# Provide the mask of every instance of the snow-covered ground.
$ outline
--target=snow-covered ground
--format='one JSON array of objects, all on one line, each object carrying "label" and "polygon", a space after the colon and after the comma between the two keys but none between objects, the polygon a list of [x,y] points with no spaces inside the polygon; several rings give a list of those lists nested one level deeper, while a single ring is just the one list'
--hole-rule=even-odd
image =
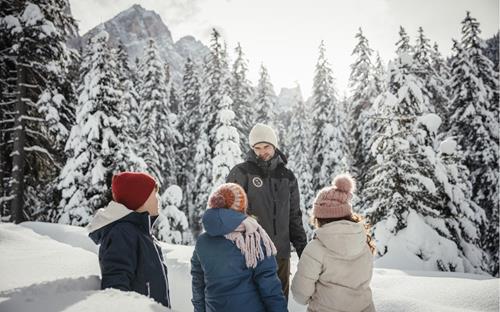
[{"label": "snow-covered ground", "polygon": [[[64,225],[28,222],[21,225],[0,223],[0,312],[19,311],[141,311],[167,311],[169,310],[141,295],[113,290],[99,291],[99,268],[96,253],[97,249],[87,237],[84,228]],[[377,311],[499,311],[499,280],[480,275],[423,271],[406,271],[376,268],[374,272],[372,287]],[[192,311],[189,266],[192,247],[164,244],[164,250],[168,265],[174,311]],[[305,311],[305,307],[297,304],[291,298],[289,306],[290,312]],[[297,258],[292,258],[292,271],[295,270]]]}]

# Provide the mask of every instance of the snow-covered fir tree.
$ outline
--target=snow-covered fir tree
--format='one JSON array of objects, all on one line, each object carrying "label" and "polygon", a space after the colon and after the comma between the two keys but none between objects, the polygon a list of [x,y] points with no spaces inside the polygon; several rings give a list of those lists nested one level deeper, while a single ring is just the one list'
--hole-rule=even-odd
[{"label": "snow-covered fir tree", "polygon": [[235,115],[231,108],[233,103],[231,98],[226,93],[221,100],[221,109],[219,112],[219,122],[216,134],[216,141],[214,151],[214,157],[212,160],[212,184],[214,189],[226,182],[225,181],[227,176],[232,168],[243,161],[241,155],[241,150],[239,146],[240,140],[237,129],[232,125]]},{"label": "snow-covered fir tree", "polygon": [[325,55],[325,47],[322,41],[319,48],[319,57],[316,66],[313,84],[312,123],[312,170],[313,178],[312,185],[315,192],[325,186],[330,184],[332,179],[339,171],[341,162],[344,156],[342,152],[340,138],[340,133],[338,125],[338,114],[337,110],[338,100],[336,99],[332,71]]},{"label": "snow-covered fir tree", "polygon": [[199,133],[196,145],[196,153],[194,158],[195,168],[195,174],[194,187],[192,195],[193,202],[189,203],[194,209],[193,213],[190,217],[191,225],[195,239],[199,235],[201,228],[199,222],[201,214],[205,209],[208,198],[212,189],[212,173],[213,167],[212,160],[214,157],[216,137],[218,112],[220,111],[222,98],[225,92],[229,92],[229,72],[224,49],[220,35],[215,29],[213,29],[210,44],[210,52],[206,57],[204,65],[203,82],[201,90],[201,106],[199,110],[203,117],[202,121],[199,125]]},{"label": "snow-covered fir tree", "polygon": [[126,163],[126,169],[134,171],[142,171],[146,170],[147,166],[143,159],[138,156],[138,146],[134,143],[138,140],[137,131],[140,123],[139,114],[139,96],[136,90],[134,82],[132,81],[133,75],[128,63],[128,55],[122,43],[120,42],[116,51],[117,59],[117,76],[120,83],[120,89],[122,92],[122,97],[118,106],[120,114],[120,121],[123,125],[123,129],[118,135],[119,142],[123,142],[124,146],[127,150],[126,159],[117,161]]},{"label": "snow-covered fir tree", "polygon": [[435,112],[439,115],[442,120],[442,124],[441,129],[443,133],[446,132],[449,127],[448,122],[448,118],[449,114],[448,111],[450,103],[449,95],[450,91],[449,88],[450,70],[446,60],[442,56],[439,50],[437,43],[434,43],[433,48],[430,55],[432,72],[430,84],[430,91],[432,95],[432,102]]},{"label": "snow-covered fir tree", "polygon": [[367,167],[369,155],[369,148],[368,144],[369,134],[366,127],[371,111],[374,100],[380,93],[380,89],[375,85],[374,68],[371,61],[373,51],[369,46],[368,41],[360,28],[356,36],[358,42],[352,53],[356,57],[355,61],[351,66],[351,72],[349,82],[349,86],[353,92],[349,100],[349,125],[351,138],[349,142],[350,148],[350,154],[352,171],[357,181],[358,190],[362,192],[362,188]]},{"label": "snow-covered fir tree", "polygon": [[[375,133],[379,126],[380,108],[376,106],[379,104],[383,104],[383,101],[376,101],[377,97],[374,97],[366,113],[364,122],[361,125],[361,133],[363,142],[363,154],[365,157],[364,163],[361,167],[363,168],[357,178],[357,187],[359,190],[355,195],[353,199],[353,207],[361,213],[363,208],[363,190],[367,179],[368,169],[375,165],[376,159],[371,151],[371,147],[375,139]],[[372,70],[372,85],[374,89],[374,94],[379,95],[386,91],[387,87],[386,78],[386,72],[379,53],[377,53],[374,66]]]},{"label": "snow-covered fir tree", "polygon": [[[447,102],[447,97],[446,90],[441,86],[443,85],[442,81],[435,81],[441,78],[433,70],[431,56],[433,52],[430,44],[430,40],[424,35],[423,27],[419,27],[415,46],[413,48],[413,57],[415,61],[414,71],[416,75],[420,77],[424,83],[425,90],[429,91],[429,96],[432,101],[428,101],[428,107],[425,108],[425,112],[435,112],[435,102],[438,98],[440,102]],[[446,103],[441,105],[446,106]]]},{"label": "snow-covered fir tree", "polygon": [[148,172],[152,174],[162,186],[165,181],[163,168],[164,163],[168,161],[172,154],[168,155],[163,154],[166,150],[164,143],[165,135],[164,127],[168,127],[168,99],[169,95],[167,87],[165,68],[165,64],[160,57],[157,46],[153,39],[150,39],[139,68],[139,83],[138,92],[141,100],[140,115],[140,124],[138,130],[138,146],[139,156],[143,158],[148,167]]},{"label": "snow-covered fir tree", "polygon": [[[177,128],[177,114],[172,112],[172,103],[176,104],[176,110],[179,105],[175,92],[168,64],[165,67],[165,85],[155,89],[162,95],[157,99],[164,99],[157,102],[159,110],[158,111],[156,128],[157,140],[160,154],[160,170],[163,182],[167,184],[173,184],[177,183],[177,175],[178,165],[180,162],[180,155],[174,150],[181,145],[182,137]],[[157,82],[161,84],[161,77]],[[164,94],[166,98],[162,98]]]},{"label": "snow-covered fir tree", "polygon": [[183,95],[182,99],[184,110],[180,115],[180,130],[183,135],[182,147],[177,151],[180,156],[180,166],[181,170],[178,178],[179,186],[184,189],[185,198],[183,204],[189,223],[193,225],[192,218],[197,208],[193,204],[195,200],[194,195],[195,189],[195,174],[196,164],[193,160],[195,157],[197,144],[200,133],[199,125],[203,122],[203,117],[200,111],[200,85],[197,71],[195,65],[189,57],[185,64],[183,80]]},{"label": "snow-covered fir tree", "polygon": [[270,124],[272,124],[279,139],[279,149],[287,155],[289,155],[291,146],[292,145],[290,128],[292,119],[294,118],[293,109],[297,104],[298,102],[303,101],[302,91],[298,82],[295,82],[295,86],[291,88],[282,88],[279,95],[274,102],[274,107],[272,108],[273,114]]},{"label": "snow-covered fir tree", "polygon": [[396,54],[400,55],[398,54],[404,53],[411,54],[412,50],[412,47],[410,43],[410,38],[407,33],[405,29],[401,26],[400,25],[399,34],[399,39],[396,43]]},{"label": "snow-covered fir tree", "polygon": [[296,105],[293,109],[293,116],[291,125],[289,130],[290,136],[290,142],[294,142],[290,145],[289,152],[289,156],[288,167],[295,175],[299,184],[300,201],[300,207],[302,211],[303,225],[307,235],[308,239],[312,239],[313,233],[313,229],[310,223],[310,218],[312,210],[312,202],[315,195],[312,188],[312,182],[310,145],[311,139],[311,124],[310,117],[306,108],[303,100],[296,101]]},{"label": "snow-covered fir tree", "polygon": [[420,138],[422,134],[418,127],[418,119],[426,109],[428,99],[422,91],[424,84],[412,70],[414,68],[413,59],[407,52],[400,52],[398,58],[389,65],[389,81],[388,90],[377,99],[380,113],[376,138],[372,146],[372,151],[376,156],[377,163],[370,170],[364,192],[365,207],[364,212],[374,226],[374,233],[377,243],[378,255],[382,257],[389,254],[401,254],[420,265],[424,269],[451,271],[466,271],[458,246],[443,233],[445,216],[438,206],[438,197],[434,174],[435,168],[431,160],[435,154],[431,151],[429,156],[429,147],[421,144],[430,140]]},{"label": "snow-covered fir tree", "polygon": [[69,73],[71,64],[76,61],[76,53],[66,47],[66,41],[69,35],[76,33],[76,25],[74,20],[67,12],[67,2],[60,0],[45,0],[34,3],[26,1],[3,1],[0,17],[0,36],[2,40],[0,53],[2,86],[1,103],[2,150],[0,158],[1,169],[0,198],[1,212],[3,216],[10,215],[12,221],[17,222],[32,219],[46,220],[53,196],[53,182],[64,162],[64,144],[68,137],[70,128],[74,122],[74,92]]},{"label": "snow-covered fir tree", "polygon": [[252,103],[252,99],[253,89],[250,82],[247,77],[248,69],[247,60],[246,60],[240,44],[238,43],[237,47],[235,48],[236,58],[233,64],[231,80],[231,92],[230,96],[233,101],[232,107],[236,117],[233,122],[240,136],[240,148],[243,152],[248,150],[248,144],[246,136],[250,131],[255,113]]},{"label": "snow-covered fir tree", "polygon": [[263,65],[261,65],[259,74],[259,78],[257,86],[255,90],[254,102],[255,112],[253,120],[254,124],[259,123],[267,124],[273,126],[274,116],[273,108],[274,108],[276,101],[276,95],[267,70]]},{"label": "snow-covered fir tree", "polygon": [[485,41],[486,45],[483,50],[484,50],[484,54],[493,62],[495,71],[499,72],[499,59],[500,55],[499,50],[499,38],[500,32],[497,32],[493,37]]},{"label": "snow-covered fir tree", "polygon": [[494,71],[493,64],[483,53],[484,41],[479,37],[480,31],[478,21],[468,13],[466,17],[462,22],[462,37],[461,42],[455,42],[454,47],[455,54],[451,62],[451,101],[449,121],[450,127],[448,135],[456,139],[458,145],[464,148],[464,163],[471,172],[471,179],[473,186],[473,200],[480,206],[485,209],[488,223],[484,232],[483,241],[493,260],[489,271],[493,274],[498,275],[498,257],[499,221],[498,217],[499,201],[498,185],[499,177],[498,165],[499,161],[499,150],[498,139],[499,131],[498,98],[498,73]]},{"label": "snow-covered fir tree", "polygon": [[156,234],[159,240],[173,244],[181,244],[192,243],[191,234],[189,231],[189,226],[188,221],[184,213],[178,208],[181,206],[183,195],[182,189],[176,185],[170,185],[161,196],[160,201],[159,214],[159,219],[156,226]]},{"label": "snow-covered fir tree", "polygon": [[72,128],[66,147],[69,157],[64,167],[60,173],[58,187],[61,192],[59,222],[65,224],[86,225],[96,209],[104,207],[111,198],[110,186],[112,175],[117,172],[127,170],[127,165],[128,149],[126,145],[118,140],[118,136],[123,130],[124,126],[121,122],[119,107],[122,95],[118,78],[118,69],[116,56],[107,44],[108,34],[103,31],[96,35],[91,41],[83,60],[76,117],[76,125]]},{"label": "snow-covered fir tree", "polygon": [[386,90],[386,80],[385,82],[386,72],[383,63],[383,62],[380,56],[379,52],[377,52],[374,64],[373,75],[374,82],[373,83],[377,91],[376,93],[380,94]]},{"label": "snow-covered fir tree", "polygon": [[170,93],[169,98],[170,108],[171,106],[171,112],[178,116],[179,112],[183,111],[182,103],[180,100],[178,93],[172,79],[169,84]]},{"label": "snow-covered fir tree", "polygon": [[488,268],[488,256],[485,251],[481,249],[481,236],[480,227],[484,225],[486,216],[484,210],[472,201],[472,185],[470,181],[469,170],[463,164],[463,156],[459,150],[455,141],[448,138],[440,143],[439,150],[435,161],[436,169],[436,175],[439,181],[438,189],[440,209],[442,217],[434,220],[440,227],[441,235],[446,237],[450,240],[455,242],[459,251],[459,255],[463,262],[463,271],[468,272],[479,273],[486,272]]},{"label": "snow-covered fir tree", "polygon": [[[220,35],[214,28],[211,35],[210,52],[205,59],[202,88],[201,93],[201,98],[202,110],[205,122],[200,126],[200,130],[207,133],[209,138],[209,145],[213,148],[216,134],[216,125],[218,122],[218,112],[221,106],[221,102],[223,94],[229,86],[229,82],[230,76],[226,58],[225,45],[220,37]],[[213,149],[208,153],[213,156]]]},{"label": "snow-covered fir tree", "polygon": [[337,110],[337,115],[336,119],[337,121],[338,137],[337,141],[339,145],[340,152],[342,157],[339,165],[336,169],[336,173],[350,173],[352,170],[352,160],[350,154],[350,142],[351,138],[350,127],[350,121],[351,117],[350,104],[348,98],[345,93],[342,98],[338,101]]},{"label": "snow-covered fir tree", "polygon": [[128,54],[125,47],[121,41],[120,41],[117,48],[118,76],[123,94],[121,110],[126,120],[126,126],[125,131],[129,137],[135,140],[137,139],[137,132],[140,122],[139,109],[140,105],[139,96],[136,89],[135,78],[128,62]]}]

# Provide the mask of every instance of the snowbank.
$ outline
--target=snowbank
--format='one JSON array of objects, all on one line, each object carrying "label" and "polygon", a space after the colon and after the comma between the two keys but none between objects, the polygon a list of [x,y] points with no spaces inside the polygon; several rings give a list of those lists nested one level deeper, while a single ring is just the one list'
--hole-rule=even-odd
[{"label": "snowbank", "polygon": [[89,238],[87,230],[83,227],[73,226],[61,224],[57,224],[41,222],[24,222],[19,225],[31,229],[38,234],[47,236],[59,242],[64,243],[76,247],[82,248],[95,254],[97,254],[98,250],[98,246]]},{"label": "snowbank", "polygon": [[[104,312],[119,311],[149,311],[153,312],[168,311],[167,309],[144,296],[131,292],[123,292],[111,289],[100,292],[99,264],[96,254],[85,250],[85,230],[81,228],[54,224],[31,223],[24,226],[9,224],[0,224],[0,311],[10,312],[55,311],[75,312],[80,311]],[[28,226],[47,236],[40,235],[27,228]],[[66,244],[57,241],[52,238],[66,242]],[[79,248],[73,247],[67,244],[71,244]]]},{"label": "snowbank", "polygon": [[[99,291],[99,269],[96,254],[88,251],[88,243],[85,229],[68,225],[33,223],[24,223],[20,226],[11,224],[0,224],[0,311],[153,311],[157,312],[169,310],[141,295],[113,290]],[[372,288],[377,311],[439,312],[444,311],[499,311],[499,280],[480,275],[424,271],[405,271],[377,268],[374,272]],[[191,296],[190,258],[193,250],[193,246],[163,244],[162,248],[166,256],[174,311],[192,311]],[[306,311],[306,307],[299,305],[290,299],[289,308],[291,312]],[[295,271],[298,259],[294,256],[292,260],[292,275]],[[26,227],[34,229],[36,233]]]}]

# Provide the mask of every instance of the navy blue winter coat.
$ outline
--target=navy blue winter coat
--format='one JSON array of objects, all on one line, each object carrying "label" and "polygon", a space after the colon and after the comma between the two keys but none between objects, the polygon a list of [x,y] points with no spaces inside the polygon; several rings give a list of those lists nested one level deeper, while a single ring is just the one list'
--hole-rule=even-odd
[{"label": "navy blue winter coat", "polygon": [[[151,233],[152,222],[157,218],[151,216],[146,212],[140,213],[134,212],[117,203],[112,202],[108,207],[102,210],[104,217],[99,217],[99,211],[93,221],[89,226],[90,232],[89,236],[96,244],[100,244],[99,253],[99,262],[102,276],[101,289],[114,288],[126,291],[133,291],[147,296],[167,307],[171,307],[167,274],[167,269],[164,263],[161,250]],[[118,219],[112,220],[117,216],[123,216]]]},{"label": "navy blue winter coat", "polygon": [[192,286],[193,296],[192,301],[195,312],[236,312],[287,311],[287,303],[283,294],[280,281],[277,275],[277,264],[274,256],[268,257],[258,263],[255,269],[246,267],[245,258],[235,244],[222,236],[235,230],[246,217],[245,215],[230,209],[212,209],[206,211],[202,220],[206,232],[199,236],[191,261]]}]

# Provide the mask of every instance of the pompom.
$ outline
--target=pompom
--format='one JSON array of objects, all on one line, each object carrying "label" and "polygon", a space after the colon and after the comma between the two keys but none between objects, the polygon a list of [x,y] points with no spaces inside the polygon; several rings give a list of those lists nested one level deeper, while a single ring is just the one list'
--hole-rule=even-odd
[{"label": "pompom", "polygon": [[208,207],[211,208],[228,208],[224,196],[219,192],[215,192],[210,198],[209,200]]},{"label": "pompom", "polygon": [[335,186],[337,190],[348,193],[353,193],[355,189],[355,182],[353,178],[348,174],[344,174],[336,176],[333,182],[333,186]]}]

